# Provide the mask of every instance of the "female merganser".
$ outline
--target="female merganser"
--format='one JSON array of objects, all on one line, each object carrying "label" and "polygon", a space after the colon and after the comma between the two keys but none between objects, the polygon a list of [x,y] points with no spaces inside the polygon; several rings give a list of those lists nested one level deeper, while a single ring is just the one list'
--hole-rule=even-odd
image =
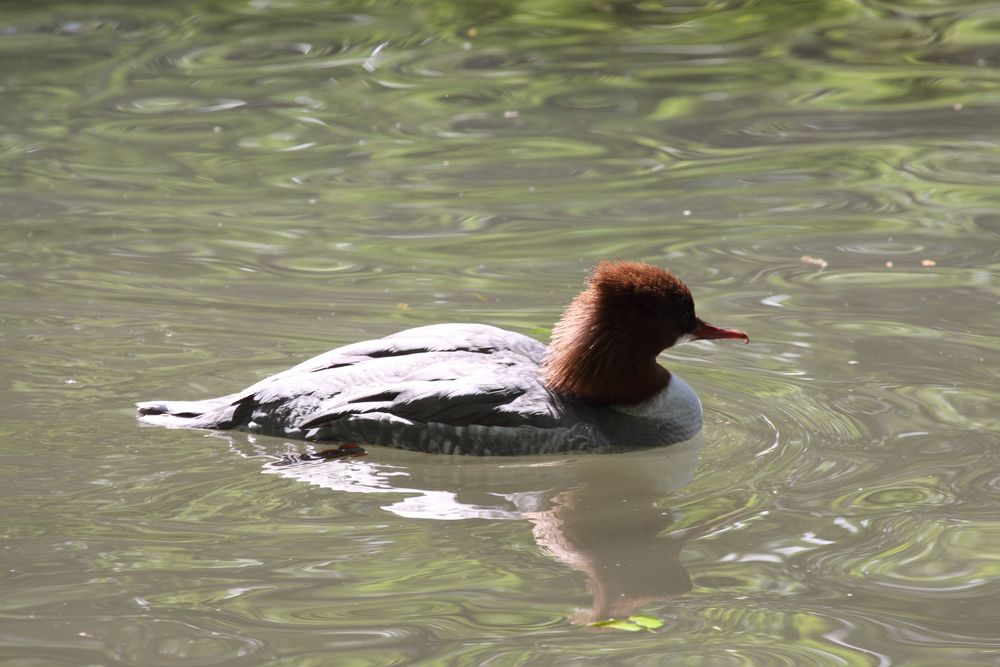
[{"label": "female merganser", "polygon": [[166,426],[211,429],[241,428],[254,433],[310,440],[378,444],[426,452],[486,455],[513,455],[634,450],[679,443],[692,437],[702,428],[701,404],[690,386],[655,362],[658,354],[683,339],[749,339],[745,332],[718,328],[697,318],[689,289],[669,271],[647,264],[632,262],[603,262],[596,267],[585,290],[572,301],[554,328],[549,347],[524,335],[483,324],[440,324],[409,329],[384,338],[352,344],[326,352],[237,393],[201,401],[155,401],[136,404],[142,421]]}]

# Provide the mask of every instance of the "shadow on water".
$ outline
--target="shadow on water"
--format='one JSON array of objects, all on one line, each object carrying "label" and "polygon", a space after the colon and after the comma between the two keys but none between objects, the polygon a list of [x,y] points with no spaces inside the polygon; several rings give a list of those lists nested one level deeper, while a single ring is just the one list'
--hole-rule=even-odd
[{"label": "shadow on water", "polygon": [[694,438],[668,447],[619,454],[533,457],[447,457],[374,446],[350,446],[332,451],[244,434],[221,434],[241,456],[267,459],[262,471],[338,492],[389,495],[382,509],[403,518],[445,521],[480,520],[530,520],[535,542],[544,553],[586,575],[593,598],[591,608],[578,610],[572,621],[582,623],[629,616],[643,605],[687,593],[693,585],[679,555],[685,544],[718,524],[672,529],[676,516],[670,505],[670,494],[692,481],[704,442],[700,431]]}]

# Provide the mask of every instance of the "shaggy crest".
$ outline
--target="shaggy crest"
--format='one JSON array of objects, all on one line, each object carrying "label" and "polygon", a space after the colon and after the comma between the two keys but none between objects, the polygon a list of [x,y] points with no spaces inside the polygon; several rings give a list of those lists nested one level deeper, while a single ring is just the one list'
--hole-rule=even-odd
[{"label": "shaggy crest", "polygon": [[648,264],[624,262],[603,262],[596,267],[586,289],[571,302],[555,327],[542,368],[543,379],[551,391],[603,404],[633,404],[647,399],[668,385],[670,373],[656,362],[656,356],[684,336],[692,333],[701,323],[695,315],[693,299],[687,287],[669,271]]}]

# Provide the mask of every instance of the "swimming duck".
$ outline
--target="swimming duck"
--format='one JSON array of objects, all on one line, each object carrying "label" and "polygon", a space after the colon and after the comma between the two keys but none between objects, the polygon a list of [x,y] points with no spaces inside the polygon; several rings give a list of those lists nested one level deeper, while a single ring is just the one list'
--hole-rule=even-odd
[{"label": "swimming duck", "polygon": [[489,455],[515,455],[634,450],[668,445],[692,438],[702,427],[700,400],[686,382],[657,363],[656,355],[684,339],[750,339],[743,331],[715,327],[696,316],[691,292],[674,274],[651,264],[621,261],[600,263],[592,272],[585,290],[575,297],[556,324],[548,346],[522,334],[483,324],[439,324],[408,329],[382,338],[336,348],[227,396],[197,401],[151,401],[136,404],[141,421],[171,427],[211,429],[241,429],[254,433],[321,442],[378,444],[433,453]]}]

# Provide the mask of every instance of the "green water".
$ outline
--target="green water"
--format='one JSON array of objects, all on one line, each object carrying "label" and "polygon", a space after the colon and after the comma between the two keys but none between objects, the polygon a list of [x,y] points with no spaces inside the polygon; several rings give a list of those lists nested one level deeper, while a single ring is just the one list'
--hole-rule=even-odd
[{"label": "green water", "polygon": [[[896,0],[621,2],[252,2],[6,3],[0,24],[0,665],[914,665],[1000,665],[1000,342],[1000,138],[1000,5],[991,1]],[[550,460],[457,460],[374,448],[361,460],[280,464],[301,442],[143,427],[134,420],[134,400],[219,396],[337,345],[434,322],[475,320],[543,338],[594,262],[607,258],[639,259],[670,267],[691,286],[705,320],[748,331],[753,345],[699,343],[675,347],[661,360],[698,390],[706,411],[704,441],[652,454]],[[590,628],[589,621],[631,614],[661,619],[663,627],[636,632]]]}]

